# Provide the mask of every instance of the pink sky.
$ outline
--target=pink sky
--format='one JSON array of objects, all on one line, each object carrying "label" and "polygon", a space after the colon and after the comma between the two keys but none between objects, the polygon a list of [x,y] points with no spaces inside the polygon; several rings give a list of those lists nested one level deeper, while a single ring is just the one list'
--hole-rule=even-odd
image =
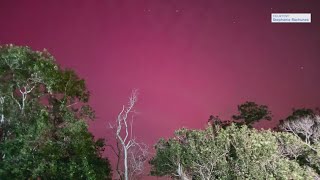
[{"label": "pink sky", "polygon": [[[133,88],[140,88],[139,101],[136,108],[140,113],[135,120],[134,128],[137,138],[152,145],[161,137],[171,136],[174,130],[182,127],[203,128],[210,114],[219,115],[226,119],[236,112],[236,106],[247,100],[268,105],[274,115],[274,121],[262,123],[258,127],[273,127],[279,118],[283,118],[295,107],[320,107],[320,4],[319,0],[302,1],[298,0],[263,0],[259,1],[253,0],[242,1],[238,0],[102,0],[89,1],[85,0],[25,1],[11,0],[0,2],[0,17],[1,23],[0,44],[11,43],[30,46],[35,49],[48,49],[62,66],[72,68],[87,81],[88,87],[92,94],[91,103],[99,118],[90,124],[90,130],[98,137],[104,137],[108,139],[107,124],[113,121]],[[312,12],[312,24],[272,24],[270,18],[272,12]]]}]

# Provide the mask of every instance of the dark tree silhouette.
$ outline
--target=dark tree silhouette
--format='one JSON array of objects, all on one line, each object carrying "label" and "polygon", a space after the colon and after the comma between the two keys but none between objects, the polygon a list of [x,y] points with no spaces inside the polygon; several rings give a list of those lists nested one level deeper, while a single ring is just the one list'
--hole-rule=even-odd
[{"label": "dark tree silhouette", "polygon": [[312,109],[307,108],[295,109],[293,107],[292,112],[293,110],[292,114],[287,117],[286,120],[292,120],[301,118],[305,117],[309,117],[307,116],[314,118],[316,114],[316,112]]},{"label": "dark tree silhouette", "polygon": [[269,122],[272,118],[271,110],[270,112],[267,105],[259,105],[254,102],[250,102],[248,101],[240,105],[238,105],[238,109],[239,113],[238,115],[233,115],[232,118],[236,123],[240,125],[244,124],[248,126],[248,127],[252,127],[252,126],[255,122],[259,122],[261,120],[269,120]]}]

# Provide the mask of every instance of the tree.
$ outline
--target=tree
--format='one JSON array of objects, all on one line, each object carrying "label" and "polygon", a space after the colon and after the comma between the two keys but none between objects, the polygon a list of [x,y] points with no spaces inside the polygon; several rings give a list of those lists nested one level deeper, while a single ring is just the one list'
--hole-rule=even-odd
[{"label": "tree", "polygon": [[302,138],[305,142],[305,143],[309,145],[313,143],[318,142],[320,139],[320,117],[314,110],[306,108],[302,108],[300,109],[293,109],[293,110],[292,114],[288,116],[285,120],[281,120],[278,126],[278,130],[292,133],[296,136]]},{"label": "tree", "polygon": [[111,169],[108,159],[102,157],[101,153],[103,150],[104,142],[102,139],[95,141],[92,134],[88,130],[87,120],[94,119],[94,112],[88,104],[89,94],[84,81],[77,76],[74,71],[68,69],[64,70],[57,65],[54,58],[45,50],[41,52],[37,51],[33,51],[29,48],[10,45],[0,46],[0,115],[1,119],[0,124],[0,179],[111,179]]},{"label": "tree", "polygon": [[[269,122],[272,118],[271,110],[270,112],[267,105],[259,105],[254,102],[250,102],[248,101],[240,105],[238,105],[238,109],[239,113],[238,115],[233,115],[232,118],[234,121],[235,119],[237,123],[241,125],[244,124],[248,126],[248,127],[252,127],[252,126],[255,122],[259,122],[261,120],[269,120]],[[241,120],[240,121],[240,122],[237,121]]]},{"label": "tree", "polygon": [[293,120],[301,118],[308,117],[314,118],[316,114],[316,112],[312,109],[306,108],[302,108],[300,109],[292,109],[293,113],[292,111],[292,114],[288,116],[285,120]]},{"label": "tree", "polygon": [[[124,179],[126,180],[131,179],[135,179],[141,175],[144,171],[144,165],[147,159],[148,153],[148,147],[146,144],[137,142],[133,134],[133,115],[136,114],[134,107],[138,99],[138,92],[135,88],[132,92],[129,98],[128,106],[123,105],[121,112],[118,114],[115,125],[110,124],[110,128],[114,130],[114,133],[116,141],[116,147],[109,145],[113,150],[116,155],[117,161],[116,170],[120,179]],[[120,161],[123,161],[123,170],[121,170]],[[130,120],[129,118],[130,115],[132,115]]]},{"label": "tree", "polygon": [[129,149],[128,154],[128,176],[130,180],[141,179],[145,172],[145,165],[147,162],[149,154],[149,146],[144,143],[136,143],[133,147]]},{"label": "tree", "polygon": [[319,141],[320,135],[320,115],[319,117],[318,115],[313,117],[311,116],[304,117],[296,119],[292,119],[283,121],[279,126],[280,130],[292,133],[296,136],[302,138],[307,145],[311,145],[311,144]]},{"label": "tree", "polygon": [[307,166],[313,169],[319,176],[320,172],[320,143],[315,143],[311,145],[305,143],[297,136],[292,135],[291,133],[285,133],[287,132],[283,133],[277,133],[277,138],[279,146],[279,151],[280,151],[282,155],[299,163],[300,166]]},{"label": "tree", "polygon": [[[297,138],[301,139],[301,144],[309,148],[303,151],[298,151],[300,153],[290,153],[295,154],[288,157],[294,157],[301,164],[309,166],[315,170],[320,175],[320,150],[319,152],[320,146],[320,116],[316,114],[313,110],[304,108],[302,109],[293,110],[293,113],[284,120],[280,121],[278,128],[278,130],[291,133]],[[291,147],[292,142],[287,145]],[[296,147],[298,146],[293,146]]]},{"label": "tree", "polygon": [[[234,124],[225,128],[217,128],[219,131],[216,136],[213,136],[213,130],[210,126],[204,130],[195,130],[181,129],[175,132],[175,136],[167,140],[161,139],[156,145],[156,155],[150,160],[151,168],[151,174],[158,176],[169,176],[173,178],[185,179],[200,179],[204,180],[215,179],[308,179],[319,178],[319,176],[312,168],[299,164],[296,160],[287,158],[281,145],[293,141],[297,144],[301,145],[301,140],[288,133],[278,132],[272,132],[268,130],[259,131],[248,128],[244,125],[239,127]],[[278,143],[280,138],[282,144]],[[308,148],[307,145],[301,148]]]}]

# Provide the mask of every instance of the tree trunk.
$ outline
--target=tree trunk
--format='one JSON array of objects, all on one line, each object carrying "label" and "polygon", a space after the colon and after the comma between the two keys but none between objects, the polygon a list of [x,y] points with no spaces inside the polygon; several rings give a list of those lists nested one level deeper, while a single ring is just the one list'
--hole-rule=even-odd
[{"label": "tree trunk", "polygon": [[124,148],[124,174],[125,180],[128,180],[128,165],[127,154],[127,150],[128,149]]}]

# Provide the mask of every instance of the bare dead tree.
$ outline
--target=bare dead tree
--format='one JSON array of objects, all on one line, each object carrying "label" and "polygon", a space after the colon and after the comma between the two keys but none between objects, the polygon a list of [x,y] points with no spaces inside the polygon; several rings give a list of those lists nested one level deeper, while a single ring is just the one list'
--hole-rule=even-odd
[{"label": "bare dead tree", "polygon": [[149,153],[148,150],[149,147],[144,143],[136,143],[134,147],[130,148],[128,152],[129,170],[129,176],[131,180],[137,179],[141,179],[141,177],[143,174],[145,170],[145,163],[147,162]]},{"label": "bare dead tree", "polygon": [[[129,101],[127,105],[123,105],[122,109],[118,115],[116,120],[116,124],[114,125],[109,124],[112,130],[113,128],[116,141],[116,147],[109,145],[107,146],[111,147],[116,156],[117,160],[116,169],[118,175],[120,179],[124,179],[126,180],[135,178],[140,175],[144,172],[144,165],[147,160],[148,152],[148,147],[146,144],[137,142],[135,137],[133,134],[133,118],[136,113],[134,107],[138,99],[138,90],[134,89],[129,97]],[[123,163],[123,170],[121,170],[121,164],[121,160]],[[128,118],[131,117],[131,120]]]}]

